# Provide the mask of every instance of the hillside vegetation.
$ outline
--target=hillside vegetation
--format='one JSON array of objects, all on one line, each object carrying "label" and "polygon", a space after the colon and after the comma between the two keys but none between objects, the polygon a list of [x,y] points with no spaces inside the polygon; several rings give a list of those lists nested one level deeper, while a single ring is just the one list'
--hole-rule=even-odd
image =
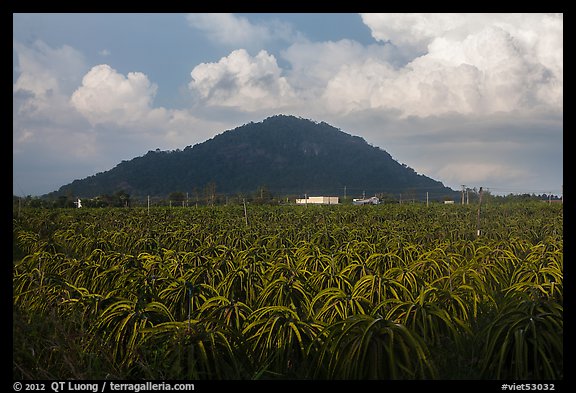
[{"label": "hillside vegetation", "polygon": [[417,173],[411,168],[394,160],[386,151],[370,145],[362,138],[348,134],[327,124],[290,116],[278,115],[257,123],[249,123],[234,129],[226,131],[202,143],[179,150],[169,151],[150,151],[143,156],[119,163],[115,168],[71,183],[48,195],[52,197],[67,195],[86,198],[113,194],[122,191],[133,196],[165,196],[173,192],[201,193],[206,187],[213,187],[220,193],[231,195],[251,193],[262,187],[277,195],[329,194],[342,195],[345,186],[349,193],[362,194],[416,192],[422,195],[429,191],[430,198],[435,199],[454,195],[454,191],[435,180]]}]

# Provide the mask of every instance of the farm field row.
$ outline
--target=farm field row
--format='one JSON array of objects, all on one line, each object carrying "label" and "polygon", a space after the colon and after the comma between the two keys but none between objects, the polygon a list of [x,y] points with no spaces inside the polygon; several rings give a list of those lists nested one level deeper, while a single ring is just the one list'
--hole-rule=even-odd
[{"label": "farm field row", "polygon": [[555,380],[563,377],[563,206],[543,203],[520,203],[481,206],[468,205],[288,206],[249,206],[246,213],[241,205],[184,208],[24,209],[14,214],[13,227],[13,376],[17,379],[84,379],[123,378],[216,380],[243,379],[503,379]]}]

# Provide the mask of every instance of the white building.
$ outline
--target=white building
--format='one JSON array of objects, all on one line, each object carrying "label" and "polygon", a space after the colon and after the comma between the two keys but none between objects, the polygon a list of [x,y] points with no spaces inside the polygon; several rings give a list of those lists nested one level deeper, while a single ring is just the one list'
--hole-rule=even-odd
[{"label": "white building", "polygon": [[308,197],[301,199],[296,199],[296,204],[329,204],[327,205],[339,204],[339,197],[335,196],[319,196],[315,197]]}]

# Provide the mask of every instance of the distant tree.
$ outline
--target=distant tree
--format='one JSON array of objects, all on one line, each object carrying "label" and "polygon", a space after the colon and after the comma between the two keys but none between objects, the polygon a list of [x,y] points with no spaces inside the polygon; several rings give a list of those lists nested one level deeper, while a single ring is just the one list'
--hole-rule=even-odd
[{"label": "distant tree", "polygon": [[103,206],[114,206],[114,199],[111,195],[107,194],[104,194],[99,197],[99,198]]},{"label": "distant tree", "polygon": [[209,205],[214,205],[216,197],[216,183],[212,181],[205,186],[205,188],[204,192],[206,203]]},{"label": "distant tree", "polygon": [[394,194],[388,193],[380,193],[376,195],[379,199],[381,204],[382,203],[398,203],[398,199]]},{"label": "distant tree", "polygon": [[268,203],[269,203],[273,200],[273,196],[266,186],[265,187],[264,185],[259,187],[257,191],[256,191],[253,199],[255,203],[263,204]]},{"label": "distant tree", "polygon": [[36,197],[32,198],[28,200],[28,196],[27,198],[27,201],[30,207],[38,208],[41,207],[46,207],[46,203],[43,199]]},{"label": "distant tree", "polygon": [[235,202],[239,204],[243,204],[244,202],[248,200],[244,194],[240,192],[238,193],[237,193],[234,199]]},{"label": "distant tree", "polygon": [[417,194],[415,189],[413,188],[411,188],[402,193],[402,198],[404,202],[409,202],[411,203],[416,201],[417,199]]},{"label": "distant tree", "polygon": [[121,190],[115,193],[115,206],[122,207],[130,207],[130,195],[126,192],[123,190]]},{"label": "distant tree", "polygon": [[194,199],[195,204],[198,205],[200,198],[200,194],[197,188],[195,186],[192,190],[192,192]]},{"label": "distant tree", "polygon": [[66,196],[64,195],[60,195],[54,202],[54,207],[63,208],[73,207],[74,206],[72,201]]},{"label": "distant tree", "polygon": [[172,203],[176,204],[181,205],[183,206],[186,199],[186,194],[180,191],[176,191],[178,192],[173,192],[169,194],[169,200],[173,202]]}]

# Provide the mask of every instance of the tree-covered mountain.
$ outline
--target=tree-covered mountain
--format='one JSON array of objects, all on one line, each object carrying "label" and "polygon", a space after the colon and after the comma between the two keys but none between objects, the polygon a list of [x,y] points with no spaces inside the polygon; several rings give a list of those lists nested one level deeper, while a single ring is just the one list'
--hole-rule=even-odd
[{"label": "tree-covered mountain", "polygon": [[115,193],[122,191],[134,196],[166,196],[173,192],[186,192],[214,187],[219,194],[234,195],[242,193],[251,193],[262,187],[277,195],[343,195],[347,193],[349,197],[365,194],[372,195],[379,193],[416,193],[438,199],[444,196],[454,196],[455,192],[438,181],[417,173],[407,165],[398,163],[386,151],[370,145],[361,137],[353,136],[323,122],[317,122],[292,116],[277,115],[256,123],[250,123],[222,133],[204,142],[175,151],[150,151],[143,156],[122,162],[112,169],[65,185],[47,196],[73,195],[86,198]]}]

